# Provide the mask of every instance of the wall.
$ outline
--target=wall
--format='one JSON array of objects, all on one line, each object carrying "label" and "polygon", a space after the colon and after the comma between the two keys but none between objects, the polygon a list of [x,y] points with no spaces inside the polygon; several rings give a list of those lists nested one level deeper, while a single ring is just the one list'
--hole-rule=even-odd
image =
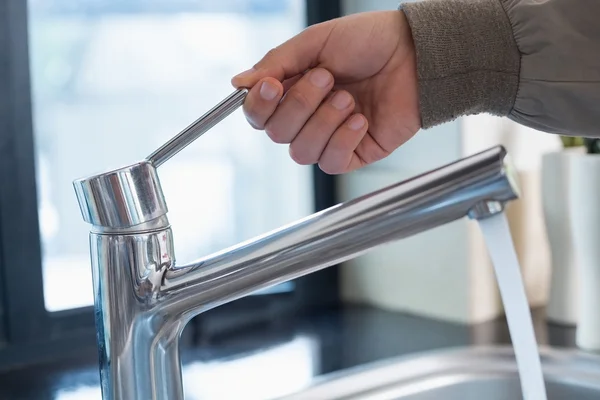
[{"label": "wall", "polygon": [[[474,302],[470,294],[474,279],[478,282],[489,278],[489,273],[471,275],[471,221],[460,220],[383,247],[347,263],[342,270],[342,290],[345,301],[372,304],[386,309],[409,312],[452,321],[465,322],[490,318],[496,315],[495,295],[490,296],[491,306],[483,307],[481,294],[478,302]],[[462,157],[462,138],[460,122],[453,122],[430,130],[421,132],[385,160],[344,176],[340,178],[339,193],[341,200],[348,200],[437,167]]]}]

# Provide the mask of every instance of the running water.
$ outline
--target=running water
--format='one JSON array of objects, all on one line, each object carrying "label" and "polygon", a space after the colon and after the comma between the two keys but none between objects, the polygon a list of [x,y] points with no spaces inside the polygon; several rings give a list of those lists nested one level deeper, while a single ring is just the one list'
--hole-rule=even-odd
[{"label": "running water", "polygon": [[478,221],[490,254],[504,307],[518,368],[523,396],[524,400],[547,400],[542,369],[529,306],[525,291],[518,260],[512,240],[507,219],[504,213],[500,213],[494,216]]}]

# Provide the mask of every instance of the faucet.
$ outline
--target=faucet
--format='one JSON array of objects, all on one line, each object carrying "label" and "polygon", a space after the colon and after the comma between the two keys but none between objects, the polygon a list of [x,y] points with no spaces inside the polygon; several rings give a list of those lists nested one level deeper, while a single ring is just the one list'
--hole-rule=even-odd
[{"label": "faucet", "polygon": [[506,204],[519,196],[518,185],[506,151],[502,146],[497,146],[423,174],[314,214],[264,235],[199,259],[187,265],[177,265],[173,243],[173,233],[167,217],[168,209],[157,171],[158,167],[241,105],[247,93],[245,88],[236,91],[144,160],[121,168],[75,180],[73,184],[83,218],[91,226],[89,238],[102,396],[104,400],[183,400],[184,396],[178,342],[186,323],[194,316],[262,289],[300,277],[356,257],[377,246],[410,236],[464,217],[480,219],[502,212]]}]

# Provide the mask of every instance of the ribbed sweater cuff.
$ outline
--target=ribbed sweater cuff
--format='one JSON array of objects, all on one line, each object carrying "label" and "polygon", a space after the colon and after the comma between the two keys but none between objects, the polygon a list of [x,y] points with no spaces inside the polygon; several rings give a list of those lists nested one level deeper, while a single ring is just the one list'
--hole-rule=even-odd
[{"label": "ribbed sweater cuff", "polygon": [[512,28],[500,0],[423,0],[416,2],[404,3],[400,7],[407,17],[411,29],[416,51],[419,86],[419,97],[422,125],[425,129],[454,119],[461,116],[484,113],[502,116],[508,115],[514,104],[519,82],[520,54],[514,39]]}]

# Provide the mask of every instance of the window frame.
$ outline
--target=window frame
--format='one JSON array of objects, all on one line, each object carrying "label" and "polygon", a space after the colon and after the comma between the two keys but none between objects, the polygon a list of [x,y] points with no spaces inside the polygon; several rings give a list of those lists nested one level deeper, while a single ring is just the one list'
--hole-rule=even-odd
[{"label": "window frame", "polygon": [[[0,370],[16,366],[55,360],[70,355],[96,351],[96,336],[93,306],[49,313],[45,308],[43,284],[42,255],[38,217],[38,204],[36,176],[36,159],[32,109],[28,24],[28,2],[24,0],[0,0],[0,95],[0,148]],[[278,293],[247,297],[200,315],[189,324],[193,326],[189,333],[200,343],[224,332],[239,329],[240,325],[262,323],[277,319],[276,315],[300,312],[310,308],[334,305],[339,301],[338,270],[335,266],[296,280],[293,293]],[[313,166],[314,210],[319,211],[336,204],[335,178],[322,172]],[[305,22],[309,25],[341,16],[341,1],[306,0]]]}]

